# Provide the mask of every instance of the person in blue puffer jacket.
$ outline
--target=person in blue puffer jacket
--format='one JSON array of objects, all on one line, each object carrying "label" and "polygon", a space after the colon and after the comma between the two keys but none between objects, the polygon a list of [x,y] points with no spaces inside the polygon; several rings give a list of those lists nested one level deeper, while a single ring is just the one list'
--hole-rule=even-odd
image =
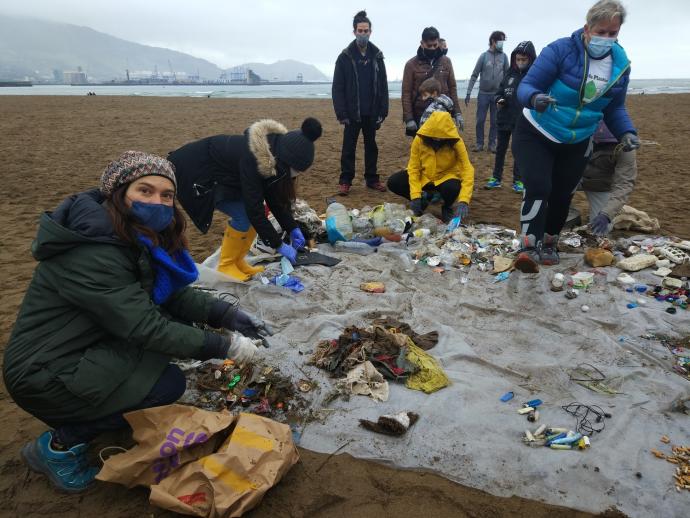
[{"label": "person in blue puffer jacket", "polygon": [[538,271],[538,263],[546,265],[558,264],[558,236],[566,220],[571,199],[586,166],[591,149],[591,138],[602,118],[627,151],[639,148],[639,139],[625,107],[625,101],[630,71],[630,60],[616,39],[627,12],[618,0],[600,0],[588,10],[585,27],[576,31],[570,37],[557,40],[545,47],[518,88],[518,99],[524,108],[513,135],[513,150],[525,187],[521,209],[521,248],[515,266],[522,271]]}]

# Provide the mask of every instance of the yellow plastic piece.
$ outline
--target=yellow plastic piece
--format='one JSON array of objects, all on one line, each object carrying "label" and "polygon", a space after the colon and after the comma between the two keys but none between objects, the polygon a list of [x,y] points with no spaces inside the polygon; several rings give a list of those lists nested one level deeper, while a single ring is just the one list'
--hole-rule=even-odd
[{"label": "yellow plastic piece", "polygon": [[408,336],[407,340],[408,348],[407,360],[418,367],[419,371],[408,378],[406,382],[406,387],[411,389],[423,391],[428,394],[436,391],[450,385],[450,381],[435,358],[414,344],[414,343]]}]

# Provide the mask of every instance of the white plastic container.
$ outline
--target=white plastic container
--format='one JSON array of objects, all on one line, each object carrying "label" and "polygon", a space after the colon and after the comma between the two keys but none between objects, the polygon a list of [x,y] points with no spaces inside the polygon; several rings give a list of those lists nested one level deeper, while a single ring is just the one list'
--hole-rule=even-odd
[{"label": "white plastic container", "polygon": [[326,228],[328,229],[329,225],[332,225],[342,236],[346,240],[351,240],[353,233],[353,228],[351,219],[345,206],[336,202],[328,205],[326,212]]}]

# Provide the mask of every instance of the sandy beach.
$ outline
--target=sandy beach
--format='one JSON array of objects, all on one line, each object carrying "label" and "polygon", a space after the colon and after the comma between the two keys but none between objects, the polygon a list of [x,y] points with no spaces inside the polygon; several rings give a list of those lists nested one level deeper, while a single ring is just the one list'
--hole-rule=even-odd
[{"label": "sandy beach", "polygon": [[[307,115],[321,119],[325,135],[317,142],[316,161],[311,171],[300,178],[298,193],[319,212],[325,210],[326,198],[336,196],[342,131],[334,116],[330,100],[259,100],[133,97],[0,97],[0,129],[4,155],[0,167],[0,220],[3,230],[0,251],[3,284],[0,314],[0,344],[4,349],[35,264],[29,252],[40,212],[53,209],[65,196],[95,186],[106,163],[126,149],[138,149],[163,155],[190,140],[221,133],[241,133],[254,119],[275,118],[293,130]],[[518,498],[501,498],[455,484],[430,473],[397,470],[344,455],[334,456],[317,472],[328,456],[302,450],[302,460],[266,498],[261,506],[247,516],[359,516],[363,518],[386,515],[415,516],[422,512],[432,516],[555,516],[582,517],[591,515]],[[687,217],[687,165],[690,161],[690,147],[686,141],[690,94],[629,96],[628,107],[644,144],[638,153],[639,177],[629,204],[660,220],[663,234],[690,238],[690,222]],[[66,496],[53,491],[45,478],[29,472],[19,459],[20,446],[43,431],[46,426],[16,407],[3,388],[0,392],[0,415],[7,431],[0,439],[0,485],[7,515],[95,516],[172,516],[148,505],[148,491],[101,484],[83,496]],[[469,153],[477,174],[470,219],[517,228],[520,197],[506,187],[496,192],[481,188],[491,173],[493,154]],[[379,171],[383,180],[406,165],[410,140],[404,136],[399,99],[391,101],[391,114],[379,134]],[[402,200],[389,193],[382,194],[363,187],[363,146],[360,140],[357,173],[350,197],[338,199],[350,208]],[[206,236],[189,226],[192,255],[200,262],[219,245],[225,219],[219,215]],[[464,112],[467,130],[464,136],[469,149],[474,142],[475,101]],[[586,213],[584,196],[577,194],[575,204]],[[509,181],[512,158],[509,153],[504,180]],[[605,516],[618,515],[610,510]]]}]

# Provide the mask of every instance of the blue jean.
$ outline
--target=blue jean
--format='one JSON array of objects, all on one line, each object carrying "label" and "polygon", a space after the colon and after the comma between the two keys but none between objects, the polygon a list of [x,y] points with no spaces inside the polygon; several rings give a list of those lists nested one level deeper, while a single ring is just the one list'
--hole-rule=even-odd
[{"label": "blue jean", "polygon": [[127,428],[129,425],[122,415],[130,411],[172,404],[182,396],[186,389],[186,379],[181,370],[175,365],[169,364],[154,385],[149,393],[138,405],[125,409],[120,412],[92,421],[65,424],[56,427],[54,436],[61,445],[70,448],[75,445],[90,442],[102,433]]},{"label": "blue jean", "polygon": [[229,200],[222,200],[216,203],[216,209],[231,217],[230,218],[227,223],[234,229],[240,232],[247,232],[251,226],[243,201]]},{"label": "blue jean", "polygon": [[495,147],[496,145],[497,134],[496,121],[496,112],[497,108],[494,99],[494,94],[487,94],[479,92],[477,100],[478,101],[476,116],[476,142],[477,146],[483,147],[484,143],[484,127],[487,111],[490,111],[489,145],[489,147]]}]

